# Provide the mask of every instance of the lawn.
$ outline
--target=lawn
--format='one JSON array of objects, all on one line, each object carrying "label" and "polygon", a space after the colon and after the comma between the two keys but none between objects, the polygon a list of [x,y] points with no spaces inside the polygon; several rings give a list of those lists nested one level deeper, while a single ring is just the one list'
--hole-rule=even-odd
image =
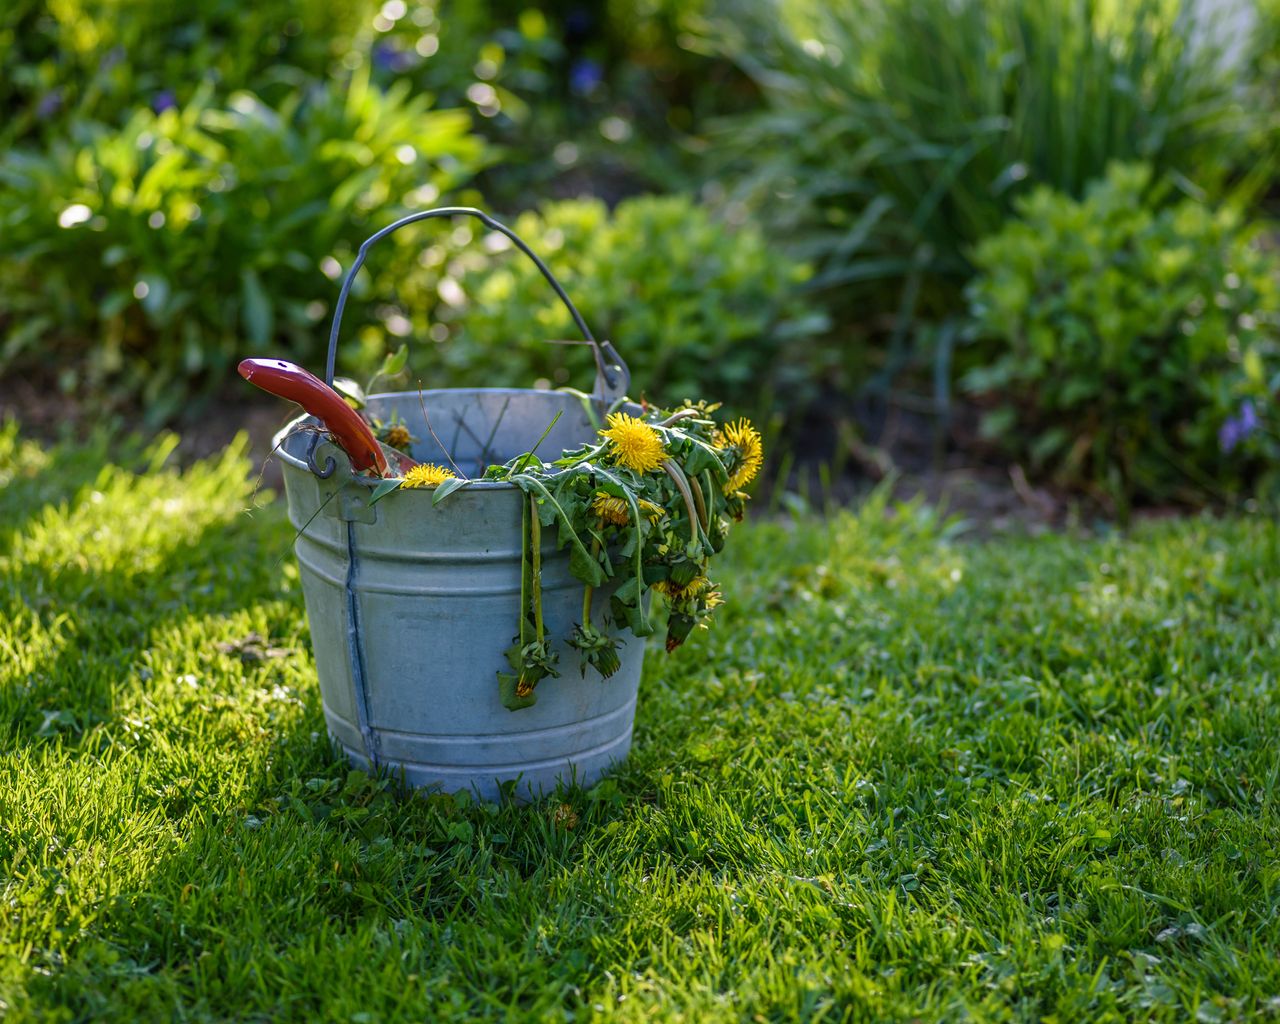
[{"label": "lawn", "polygon": [[167,443],[36,446],[10,428],[0,431],[0,1001],[3,1020],[842,1020],[1241,1020],[1280,1014],[1280,713],[1278,709],[1280,532],[1269,518],[1185,519],[1106,536],[976,540],[926,508],[870,502],[855,512],[742,527],[720,573],[728,600],[717,623],[672,656],[650,651],[631,761],[602,785],[532,805],[484,806],[445,796],[406,796],[336,760],[324,736],[299,587],[280,503],[253,510],[242,450],[178,471],[166,466]]}]

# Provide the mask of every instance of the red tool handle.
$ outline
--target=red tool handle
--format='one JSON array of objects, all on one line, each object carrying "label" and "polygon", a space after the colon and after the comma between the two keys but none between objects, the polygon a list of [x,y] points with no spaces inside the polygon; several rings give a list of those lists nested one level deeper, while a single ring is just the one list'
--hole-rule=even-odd
[{"label": "red tool handle", "polygon": [[308,413],[319,419],[350,459],[356,470],[373,470],[381,477],[390,475],[387,459],[369,427],[356,411],[349,406],[339,393],[302,367],[285,360],[250,358],[239,362],[238,371],[242,377],[256,386],[272,394],[297,403]]}]

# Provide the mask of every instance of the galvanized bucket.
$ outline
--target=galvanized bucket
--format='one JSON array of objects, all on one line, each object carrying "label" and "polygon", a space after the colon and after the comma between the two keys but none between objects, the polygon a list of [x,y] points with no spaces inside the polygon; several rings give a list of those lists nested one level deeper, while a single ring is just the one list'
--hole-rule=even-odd
[{"label": "galvanized bucket", "polygon": [[[522,491],[509,483],[476,481],[434,506],[432,490],[402,490],[370,506],[373,481],[352,475],[347,458],[313,428],[311,416],[294,420],[277,437],[300,570],[327,728],[354,764],[400,772],[411,785],[473,791],[485,799],[497,799],[505,788],[522,797],[539,796],[561,782],[589,785],[629,752],[644,643],[624,631],[620,670],[606,681],[590,668],[581,676],[576,652],[559,641],[561,676],[541,681],[534,706],[511,712],[500,701],[497,672],[510,670],[504,657],[520,622]],[[594,438],[596,427],[579,395],[549,391],[482,388],[381,394],[368,397],[370,414],[387,421],[394,411],[417,438],[413,458],[447,465],[450,457],[469,477],[528,450],[559,411],[562,415],[538,451],[553,455]],[[373,243],[406,224],[433,217],[469,214],[506,236],[539,267],[596,353],[597,378],[590,402],[596,416],[625,393],[629,380],[625,365],[608,342],[598,343],[548,268],[506,226],[470,208],[442,208],[411,215],[372,236],[362,245],[340,291],[330,336],[325,382],[332,384],[340,323],[351,284]],[[549,636],[567,638],[582,614],[583,584],[570,575],[568,554],[555,550],[555,530],[543,533],[543,610]],[[593,608],[608,609],[607,591]]]}]

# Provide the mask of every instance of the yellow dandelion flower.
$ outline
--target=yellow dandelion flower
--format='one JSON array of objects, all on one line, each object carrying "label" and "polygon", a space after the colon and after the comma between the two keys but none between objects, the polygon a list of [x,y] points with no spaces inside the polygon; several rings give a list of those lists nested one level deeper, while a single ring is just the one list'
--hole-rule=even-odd
[{"label": "yellow dandelion flower", "polygon": [[636,418],[623,413],[613,413],[608,418],[609,429],[600,431],[601,435],[611,440],[617,463],[639,473],[645,473],[657,469],[667,457],[660,436],[653,427]]},{"label": "yellow dandelion flower", "polygon": [[386,436],[386,443],[392,447],[398,448],[402,448],[408,445],[412,439],[408,430],[405,426],[397,424],[388,430]]},{"label": "yellow dandelion flower", "polygon": [[629,523],[630,517],[628,505],[623,499],[601,492],[597,492],[591,506],[591,512],[604,522],[615,526],[624,526]]},{"label": "yellow dandelion flower", "polygon": [[[628,503],[623,499],[599,491],[595,494],[591,507],[592,513],[609,525],[625,526],[631,523],[631,515]],[[662,507],[643,499],[638,499],[637,503],[640,511],[651,522],[655,522],[666,514]]]},{"label": "yellow dandelion flower", "polygon": [[659,580],[650,585],[652,589],[668,597],[671,601],[676,602],[696,597],[711,585],[707,577],[703,576],[696,576],[682,587],[669,579]]},{"label": "yellow dandelion flower", "polygon": [[639,499],[638,504],[640,511],[648,518],[650,522],[656,522],[667,515],[666,510],[661,506],[643,499]]},{"label": "yellow dandelion flower", "polygon": [[726,446],[737,449],[738,459],[737,466],[731,474],[725,488],[726,494],[739,491],[754,479],[763,464],[763,449],[761,435],[745,418],[735,423],[726,425],[723,431]]},{"label": "yellow dandelion flower", "polygon": [[418,465],[413,467],[405,473],[401,486],[403,488],[434,488],[446,480],[456,477],[453,471],[437,465],[428,463]]}]

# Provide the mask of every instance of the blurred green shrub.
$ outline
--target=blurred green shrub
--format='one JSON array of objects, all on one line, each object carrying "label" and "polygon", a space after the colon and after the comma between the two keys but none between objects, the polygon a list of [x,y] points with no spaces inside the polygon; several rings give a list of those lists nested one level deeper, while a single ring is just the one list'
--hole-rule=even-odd
[{"label": "blurred green shrub", "polygon": [[367,55],[380,82],[406,80],[450,103],[467,104],[476,112],[478,130],[506,147],[510,158],[485,176],[485,194],[499,207],[522,204],[531,189],[563,195],[577,193],[585,180],[593,192],[613,201],[649,189],[672,190],[700,179],[700,156],[692,139],[710,116],[741,110],[757,102],[755,86],[728,60],[701,47],[694,29],[704,23],[711,0],[613,0],[593,5],[576,0],[409,0],[401,5],[386,4],[355,37],[352,56]]},{"label": "blurred green shrub", "polygon": [[961,287],[971,275],[970,247],[1003,225],[1017,197],[1040,183],[1076,196],[1115,159],[1141,159],[1189,193],[1219,198],[1255,160],[1258,146],[1276,141],[1274,103],[1250,93],[1249,69],[1225,66],[1211,39],[1197,32],[1190,2],[1145,0],[1130,4],[1091,0],[1028,4],[1020,0],[955,0],[947,3],[877,0],[854,4],[809,0],[750,0],[720,25],[732,53],[766,93],[767,110],[727,124],[723,141],[744,159],[739,197],[754,202],[780,239],[794,240],[796,255],[819,264],[814,286],[832,288],[831,301],[863,318],[886,314],[902,320],[948,317],[962,307]]},{"label": "blurred green shrub", "polygon": [[[710,0],[613,0],[601,5],[572,0],[361,0],[301,4],[293,0],[205,0],[193,5],[170,0],[14,0],[0,7],[0,143],[55,137],[76,119],[121,126],[138,107],[185,106],[203,84],[212,86],[215,104],[236,90],[250,90],[273,106],[305,82],[368,68],[381,88],[403,80],[435,96],[441,105],[469,107],[485,136],[539,158],[511,161],[494,180],[504,194],[515,195],[520,186],[609,161],[628,166],[631,178],[660,180],[682,153],[674,140],[695,129],[705,115],[742,107],[741,97],[755,90],[725,58],[690,49]],[[568,138],[575,141],[552,158],[556,143]]]},{"label": "blurred green shrub", "polygon": [[1088,486],[1124,511],[1132,499],[1193,501],[1223,497],[1238,481],[1249,451],[1221,433],[1247,399],[1269,408],[1280,361],[1280,256],[1256,244],[1256,235],[1229,206],[1215,209],[1189,199],[1161,207],[1162,191],[1149,165],[1114,165],[1079,201],[1043,186],[1017,202],[1018,217],[978,246],[973,257],[980,272],[969,290],[980,367],[967,373],[964,386],[995,403],[984,428],[1012,454],[1053,475],[1063,484]]},{"label": "blurred green shrub", "polygon": [[1252,18],[1252,24],[1247,20],[1243,23],[1250,28],[1238,41],[1243,51],[1243,60],[1253,66],[1263,83],[1265,94],[1274,97],[1280,86],[1280,0],[1255,0],[1252,4],[1246,6],[1246,16]]},{"label": "blurred green shrub", "polygon": [[[156,421],[225,374],[234,358],[253,346],[316,360],[335,286],[315,273],[318,263],[331,277],[361,239],[410,208],[421,208],[466,182],[482,184],[490,206],[524,205],[530,190],[563,194],[587,189],[617,199],[653,182],[673,188],[675,140],[724,94],[724,75],[744,79],[727,61],[687,50],[687,26],[707,0],[613,0],[604,6],[566,0],[374,0],[300,5],[292,0],[213,0],[185,6],[175,0],[16,0],[0,9],[0,235],[0,371],[30,371],[110,401],[140,399]],[[417,286],[411,307],[429,312],[435,304],[432,270],[413,272],[413,248],[425,229],[405,231],[383,245],[357,284],[343,356],[352,373],[406,323],[387,298]],[[480,136],[503,145],[501,166],[495,166]]]},{"label": "blurred green shrub", "polygon": [[[665,403],[703,395],[742,407],[757,405],[768,391],[791,403],[797,401],[813,375],[802,342],[826,326],[825,318],[797,295],[809,269],[780,256],[753,226],[725,226],[688,198],[671,196],[626,199],[611,214],[598,199],[554,202],[520,216],[511,226],[552,269],[597,336],[613,342],[633,371],[632,393]],[[479,245],[451,251],[442,245],[427,251],[427,262],[441,274],[439,325],[418,327],[442,343],[414,356],[426,379],[477,386],[530,385],[536,380],[590,389],[594,366],[587,348],[546,343],[579,338],[568,314],[532,263],[493,235]]]},{"label": "blurred green shrub", "polygon": [[303,4],[290,0],[201,0],[197,4],[172,0],[12,0],[0,6],[0,113],[0,141],[57,136],[73,120],[90,120],[120,126],[140,107],[185,106],[202,86],[213,86],[218,97],[247,87],[273,105],[306,80],[338,70],[361,26],[367,24],[379,5],[371,0]]},{"label": "blurred green shrub", "polygon": [[[12,151],[0,159],[0,319],[10,324],[0,355],[0,370],[57,366],[67,390],[88,386],[115,398],[142,398],[154,419],[166,419],[193,391],[222,379],[238,356],[271,350],[313,363],[322,350],[323,323],[336,287],[328,282],[363,238],[410,207],[428,206],[442,193],[465,183],[485,160],[485,144],[471,133],[466,113],[431,110],[426,97],[409,98],[406,86],[383,93],[358,74],[347,89],[334,84],[292,93],[274,108],[248,92],[234,93],[224,107],[209,105],[208,89],[181,109],[138,110],[119,131],[83,124],[43,152]],[[393,274],[397,266],[384,256],[380,267]]]}]

